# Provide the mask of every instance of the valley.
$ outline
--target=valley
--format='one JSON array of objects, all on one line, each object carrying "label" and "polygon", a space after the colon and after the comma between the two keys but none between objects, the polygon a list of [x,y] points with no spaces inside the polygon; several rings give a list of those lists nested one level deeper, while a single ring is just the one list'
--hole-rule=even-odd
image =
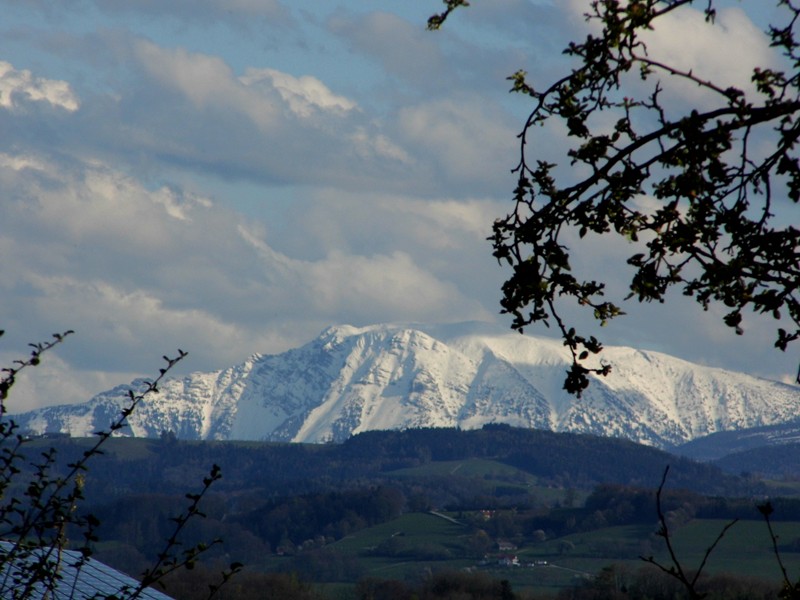
[{"label": "valley", "polygon": [[[720,543],[707,567],[708,582],[733,577],[739,584],[777,586],[781,580],[763,520],[755,506],[759,498],[771,497],[782,559],[792,575],[800,575],[800,498],[790,479],[780,482],[725,473],[722,469],[625,440],[488,425],[478,430],[432,429],[365,432],[339,444],[306,444],[182,441],[166,434],[159,439],[112,438],[86,475],[84,508],[101,520],[94,557],[133,575],[144,570],[170,528],[169,519],[186,504],[185,491],[195,489],[212,463],[221,466],[223,475],[204,500],[204,515],[187,529],[185,544],[220,538],[194,570],[167,582],[176,598],[196,598],[190,588],[226,561],[237,560],[247,565],[235,598],[247,598],[269,580],[276,590],[296,578],[309,598],[355,599],[370,586],[403,588],[410,594],[437,580],[508,583],[518,598],[548,598],[599,585],[610,573],[635,585],[654,576],[641,557],[669,560],[662,540],[657,534],[655,490],[667,465],[670,469],[662,500],[679,557],[689,569],[701,563],[703,553],[727,521],[741,519]],[[33,458],[39,450],[53,446],[64,465],[82,453],[90,440],[61,437],[28,441]]]}]

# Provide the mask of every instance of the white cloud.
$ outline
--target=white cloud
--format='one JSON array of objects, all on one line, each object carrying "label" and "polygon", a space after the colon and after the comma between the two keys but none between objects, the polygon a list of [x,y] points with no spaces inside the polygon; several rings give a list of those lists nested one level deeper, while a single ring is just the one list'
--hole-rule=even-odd
[{"label": "white cloud", "polygon": [[[0,288],[7,299],[5,310],[15,318],[2,324],[20,344],[25,336],[71,328],[79,332],[66,348],[63,359],[79,370],[123,372],[144,371],[152,358],[178,347],[191,351],[191,370],[226,367],[254,352],[276,351],[307,340],[331,323],[365,323],[403,320],[440,321],[492,317],[476,300],[470,300],[441,262],[441,254],[426,252],[425,247],[460,253],[468,244],[458,236],[477,237],[477,223],[471,207],[459,208],[457,202],[434,203],[427,214],[423,203],[396,197],[395,221],[387,220],[382,227],[395,243],[380,245],[326,246],[313,258],[277,250],[270,242],[269,227],[245,220],[202,197],[195,196],[173,186],[148,189],[138,181],[98,162],[68,168],[36,156],[0,155],[0,184],[12,200],[0,206]],[[314,236],[317,222],[346,234],[353,213],[323,210],[323,204],[307,204],[304,223],[299,221],[290,233],[301,240]],[[391,199],[385,198],[382,213],[386,214]],[[401,250],[407,239],[413,251]]]},{"label": "white cloud", "polygon": [[448,200],[430,201],[415,200],[397,204],[393,207],[399,212],[413,215],[419,223],[414,230],[419,242],[426,239],[433,247],[444,248],[460,248],[464,246],[467,238],[476,241],[484,241],[491,231],[491,224],[497,215],[498,205],[494,202],[471,200]]},{"label": "white cloud", "polygon": [[80,106],[79,100],[68,82],[36,77],[28,70],[17,70],[8,62],[0,61],[0,107],[8,109],[17,109],[22,101],[44,102],[71,112],[77,111]]},{"label": "white cloud", "polygon": [[342,114],[358,108],[355,102],[343,96],[334,94],[325,84],[315,77],[309,76],[296,77],[273,69],[264,69],[248,68],[243,76],[238,79],[249,88],[265,84],[269,87],[277,90],[281,97],[295,114],[301,117],[310,117],[315,110],[324,110]]},{"label": "white cloud", "polygon": [[[464,319],[490,319],[491,315],[476,301],[468,299],[444,269],[440,270],[436,253],[427,251],[441,243],[438,237],[446,235],[444,228],[424,240],[417,226],[426,219],[420,215],[403,219],[402,210],[393,212],[373,203],[368,219],[361,223],[357,214],[364,206],[357,201],[348,201],[346,197],[327,202],[307,203],[302,222],[294,222],[287,229],[290,237],[322,241],[314,257],[303,258],[278,252],[265,241],[266,234],[251,227],[241,227],[240,232],[262,259],[262,272],[269,285],[264,290],[275,311],[283,310],[290,319],[305,313],[328,323],[343,322],[363,324],[382,321],[412,320],[445,321]],[[359,238],[358,230],[364,227],[387,243]],[[394,203],[401,205],[412,203],[407,199],[394,198]],[[461,249],[468,245],[462,241]]]},{"label": "white cloud", "polygon": [[[201,355],[205,347],[212,339],[218,344],[224,342],[231,349],[248,340],[247,331],[233,323],[227,323],[201,308],[191,306],[180,308],[169,306],[158,291],[142,289],[126,289],[108,281],[92,279],[77,271],[76,276],[43,276],[32,274],[25,279],[36,291],[38,296],[34,301],[39,312],[44,315],[67,315],[77,331],[91,332],[93,342],[104,348],[141,348],[142,341],[163,338],[165,332],[174,340],[173,344],[195,349]],[[219,355],[220,347],[211,354]]]},{"label": "white cloud", "polygon": [[[503,273],[492,256],[490,245],[486,238],[491,234],[491,223],[506,207],[494,200],[423,199],[399,194],[376,193],[344,194],[331,188],[315,192],[304,199],[302,214],[293,215],[279,231],[271,232],[272,245],[288,254],[315,263],[325,263],[338,253],[347,256],[367,256],[373,261],[395,266],[402,271],[409,272],[400,256],[406,256],[421,274],[420,281],[436,280],[438,284],[420,284],[427,296],[447,285],[446,312],[439,306],[430,311],[438,315],[435,320],[481,319],[493,321],[498,309],[499,291]],[[409,314],[406,319],[419,319],[415,315],[417,299],[411,297],[407,308],[386,310],[380,302],[368,321],[375,321],[379,314],[389,315],[383,319],[399,320],[398,310]],[[408,283],[405,288],[415,289],[416,284]],[[354,308],[352,318],[359,318]]]},{"label": "white cloud", "polygon": [[475,315],[477,305],[469,305],[454,286],[439,279],[419,266],[406,253],[397,251],[390,255],[359,256],[334,252],[323,260],[310,264],[307,281],[310,298],[313,303],[315,311],[324,314],[347,314],[359,322],[405,320],[444,321],[465,320]]},{"label": "white cloud", "polygon": [[480,98],[464,96],[422,103],[404,108],[398,114],[398,135],[403,136],[409,145],[414,145],[437,177],[445,176],[447,180],[473,186],[477,183],[483,187],[490,187],[497,190],[511,181],[507,176],[510,166],[514,164],[518,147],[515,129],[507,123],[507,117],[494,106],[488,104]]},{"label": "white cloud", "polygon": [[[640,32],[640,37],[646,44],[649,58],[715,84],[722,89],[733,86],[750,94],[756,90],[751,80],[754,67],[775,67],[779,57],[769,46],[769,40],[765,33],[755,25],[743,10],[737,7],[718,8],[714,22],[707,22],[703,11],[689,6],[684,6],[661,17],[654,22],[652,30]],[[720,102],[719,95],[682,78],[672,77],[657,69],[658,77],[665,83],[661,101],[668,106],[672,104],[700,106]],[[583,16],[588,10],[586,0],[570,0],[566,7],[577,23],[578,15]],[[583,26],[599,32],[598,20],[591,20]],[[637,86],[638,74],[628,84]]]},{"label": "white cloud", "polygon": [[162,48],[148,41],[140,40],[136,45],[136,55],[145,69],[163,85],[179,92],[192,102],[196,110],[215,109],[235,110],[244,114],[254,123],[266,130],[273,125],[278,115],[278,108],[273,99],[248,88],[245,84],[237,79],[228,65],[219,57],[189,52],[183,48],[171,49]]},{"label": "white cloud", "polygon": [[[5,403],[6,410],[10,413],[17,413],[51,405],[83,402],[100,392],[107,390],[123,382],[128,382],[137,377],[146,376],[153,377],[157,376],[157,370],[150,374],[131,372],[114,372],[95,370],[76,370],[74,366],[61,358],[58,353],[64,348],[55,348],[43,356],[41,362],[37,367],[26,369],[20,373]],[[0,354],[0,364],[9,365],[22,356],[9,351]],[[69,336],[64,343],[66,347],[74,339]],[[155,361],[158,357],[154,356],[154,367],[158,367]]]},{"label": "white cloud", "polygon": [[[451,252],[471,263],[483,257],[489,259],[487,236],[491,234],[491,223],[507,207],[497,201],[473,199],[423,199],[408,195],[380,192],[342,193],[334,189],[326,188],[311,192],[304,202],[306,210],[289,220],[283,231],[273,232],[272,237],[280,245],[299,255],[318,257],[338,249],[351,253],[367,248],[377,253],[390,254],[397,248],[402,248],[420,263],[427,259],[429,265],[440,263],[437,254]],[[294,233],[301,229],[306,235],[299,239]],[[438,276],[447,278],[444,271]]]},{"label": "white cloud", "polygon": [[104,138],[91,142],[120,153],[119,159],[126,161],[144,156],[183,169],[230,178],[243,178],[264,182],[336,183],[352,189],[376,184],[407,188],[410,180],[417,185],[430,185],[430,181],[409,177],[409,169],[413,164],[409,151],[386,126],[385,120],[366,114],[354,100],[331,89],[324,81],[308,75],[296,76],[273,68],[247,67],[240,76],[221,58],[177,48],[165,48],[147,40],[133,38],[114,42],[132,47],[132,74],[139,77],[135,87],[124,90],[119,100],[99,102],[91,119],[105,123],[96,133]]},{"label": "white cloud", "polygon": [[171,219],[187,220],[195,208],[208,206],[208,200],[188,195],[179,198],[175,192],[167,188],[149,191],[131,178],[100,164],[95,164],[77,172],[65,169],[41,158],[28,156],[14,156],[6,154],[0,156],[0,180],[5,182],[8,190],[16,189],[15,202],[10,202],[6,209],[8,217],[27,218],[26,226],[36,225],[39,230],[49,229],[54,239],[62,239],[72,243],[112,243],[116,249],[138,249],[150,254],[168,248],[173,234],[169,224]]},{"label": "white cloud", "polygon": [[233,111],[247,116],[249,120],[258,125],[265,131],[274,130],[278,120],[285,118],[284,107],[295,117],[306,122],[311,118],[324,112],[327,118],[335,121],[358,109],[358,104],[344,96],[335,93],[319,79],[308,75],[298,77],[270,68],[247,68],[242,76],[236,77],[231,68],[219,57],[190,52],[182,48],[170,49],[160,47],[148,41],[141,40],[136,43],[136,55],[147,72],[163,85],[182,94],[199,110],[218,109]]},{"label": "white cloud", "polygon": [[[652,58],[693,74],[699,78],[711,81],[723,89],[730,86],[749,92],[755,91],[751,76],[755,67],[773,66],[776,62],[776,54],[769,46],[769,39],[740,8],[725,8],[719,10],[714,23],[707,23],[701,10],[687,8],[675,11],[658,20],[653,30],[643,35]],[[682,83],[680,93],[690,98],[700,98],[702,94],[696,85]]]},{"label": "white cloud", "polygon": [[0,169],[9,169],[15,171],[21,171],[26,169],[30,169],[38,171],[44,171],[46,168],[46,164],[42,161],[32,156],[18,155],[11,155],[4,153],[0,153]]},{"label": "white cloud", "polygon": [[409,153],[386,136],[379,133],[369,133],[366,127],[358,126],[355,130],[349,137],[349,141],[353,144],[354,152],[359,158],[369,160],[376,158],[383,158],[405,164],[413,164],[413,159]]}]

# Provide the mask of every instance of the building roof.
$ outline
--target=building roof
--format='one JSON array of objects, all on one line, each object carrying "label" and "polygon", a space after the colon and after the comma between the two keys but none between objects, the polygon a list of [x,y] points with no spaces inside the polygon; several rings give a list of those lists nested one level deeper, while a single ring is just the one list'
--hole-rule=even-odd
[{"label": "building roof", "polygon": [[[42,582],[34,584],[32,593],[25,597],[38,600],[85,600],[110,596],[125,597],[123,590],[135,590],[139,583],[135,579],[92,558],[84,559],[79,551],[62,550],[58,568],[60,576],[54,589],[48,591]],[[0,540],[0,599],[16,599],[15,592],[22,592],[17,575],[25,571],[27,565],[33,565],[44,557],[45,549],[35,549],[9,562],[5,560],[16,544]],[[151,588],[146,588],[138,597],[144,600],[173,600],[168,596]]]}]

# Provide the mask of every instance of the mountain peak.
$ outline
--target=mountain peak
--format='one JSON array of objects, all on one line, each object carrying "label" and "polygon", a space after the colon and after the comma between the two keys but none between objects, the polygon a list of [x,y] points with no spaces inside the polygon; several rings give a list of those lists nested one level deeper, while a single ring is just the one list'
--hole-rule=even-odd
[{"label": "mountain peak", "polygon": [[[689,363],[661,353],[622,347],[605,347],[603,358],[614,366],[607,378],[596,378],[580,400],[569,395],[561,388],[570,357],[561,340],[521,335],[479,323],[427,326],[403,324],[380,324],[361,327],[342,325],[326,328],[316,339],[303,346],[277,355],[255,354],[242,364],[216,372],[195,374],[162,382],[160,394],[148,397],[130,419],[130,435],[157,436],[168,429],[187,439],[230,439],[317,442],[340,440],[366,430],[429,427],[477,428],[489,423],[508,423],[516,426],[622,437],[661,447],[670,447],[713,432],[780,423],[793,419],[800,392],[796,387]],[[22,427],[35,433],[58,431],[81,437],[106,427],[125,405],[128,390],[137,383],[106,391],[84,404],[47,408],[13,417]]]}]

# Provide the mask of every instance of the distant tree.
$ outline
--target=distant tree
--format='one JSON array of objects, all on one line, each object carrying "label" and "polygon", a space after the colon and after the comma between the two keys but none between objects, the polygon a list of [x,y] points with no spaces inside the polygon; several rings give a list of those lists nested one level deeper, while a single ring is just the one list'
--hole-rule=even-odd
[{"label": "distant tree", "polygon": [[359,581],[355,593],[356,600],[407,600],[413,597],[413,593],[405,582],[394,580],[380,580],[372,578],[366,578]]},{"label": "distant tree", "polygon": [[482,529],[477,529],[470,537],[468,543],[468,547],[473,556],[478,559],[482,559],[492,548],[493,544],[491,537]]},{"label": "distant tree", "polygon": [[[582,279],[573,273],[566,237],[613,233],[638,244],[626,264],[633,270],[626,298],[664,303],[667,291],[676,285],[705,308],[718,301],[728,308],[723,321],[741,335],[744,309],[785,320],[777,331],[775,346],[783,350],[800,336],[800,234],[795,219],[776,219],[779,205],[795,207],[800,199],[800,163],[796,146],[800,133],[800,52],[795,34],[800,8],[795,0],[779,0],[782,21],[767,30],[772,47],[783,53],[786,71],[757,66],[751,74],[752,90],[739,89],[660,60],[648,51],[647,33],[671,12],[688,10],[694,0],[592,0],[586,18],[597,25],[596,32],[568,45],[564,53],[576,60],[571,71],[547,87],[529,82],[523,70],[511,75],[512,91],[529,96],[534,105],[521,131],[514,210],[493,225],[494,257],[512,267],[512,274],[503,286],[502,310],[514,316],[513,327],[519,331],[533,323],[554,320],[573,356],[564,387],[578,396],[589,384],[588,373],[608,374],[609,365],[588,366],[587,359],[603,350],[599,340],[579,334],[561,315],[561,303],[570,298],[591,311],[602,324],[625,313],[615,302],[605,300],[606,282]],[[552,156],[552,146],[531,143],[538,127],[557,121],[574,141],[564,155]],[[664,93],[686,83],[704,93],[702,105],[680,112]],[[464,0],[444,0],[446,10],[429,18],[429,29],[438,29],[456,8],[470,4]],[[713,23],[716,15],[714,0],[702,0],[706,21]],[[640,202],[646,195],[656,202]]]},{"label": "distant tree", "polygon": [[[224,592],[219,595],[219,599],[253,600],[324,600],[324,596],[307,583],[298,578],[297,574],[275,573],[261,573],[256,571],[245,569],[226,585]],[[166,580],[167,588],[172,596],[178,600],[199,600],[208,597],[209,586],[213,586],[218,578],[218,569],[200,565],[191,571],[184,570],[173,573]]]},{"label": "distant tree", "polygon": [[452,599],[475,600],[512,600],[516,597],[509,582],[505,580],[495,580],[485,573],[472,573],[443,571],[434,574],[422,584],[418,597],[422,600]]},{"label": "distant tree", "polygon": [[162,443],[167,446],[174,446],[177,442],[177,436],[173,430],[163,430],[160,434],[159,438]]},{"label": "distant tree", "polygon": [[[593,578],[584,580],[574,587],[564,589],[556,596],[557,600],[620,600],[634,598],[647,598],[651,600],[673,600],[692,597],[687,595],[675,578],[650,567],[643,567],[635,571],[622,564],[615,564],[604,568]],[[726,573],[705,576],[700,583],[701,592],[703,600],[721,600],[744,599],[752,600],[776,598],[776,590],[773,582],[752,577]]]},{"label": "distant tree", "polygon": [[568,540],[561,540],[558,545],[558,551],[560,555],[567,554],[571,552],[575,549],[574,543]]}]

